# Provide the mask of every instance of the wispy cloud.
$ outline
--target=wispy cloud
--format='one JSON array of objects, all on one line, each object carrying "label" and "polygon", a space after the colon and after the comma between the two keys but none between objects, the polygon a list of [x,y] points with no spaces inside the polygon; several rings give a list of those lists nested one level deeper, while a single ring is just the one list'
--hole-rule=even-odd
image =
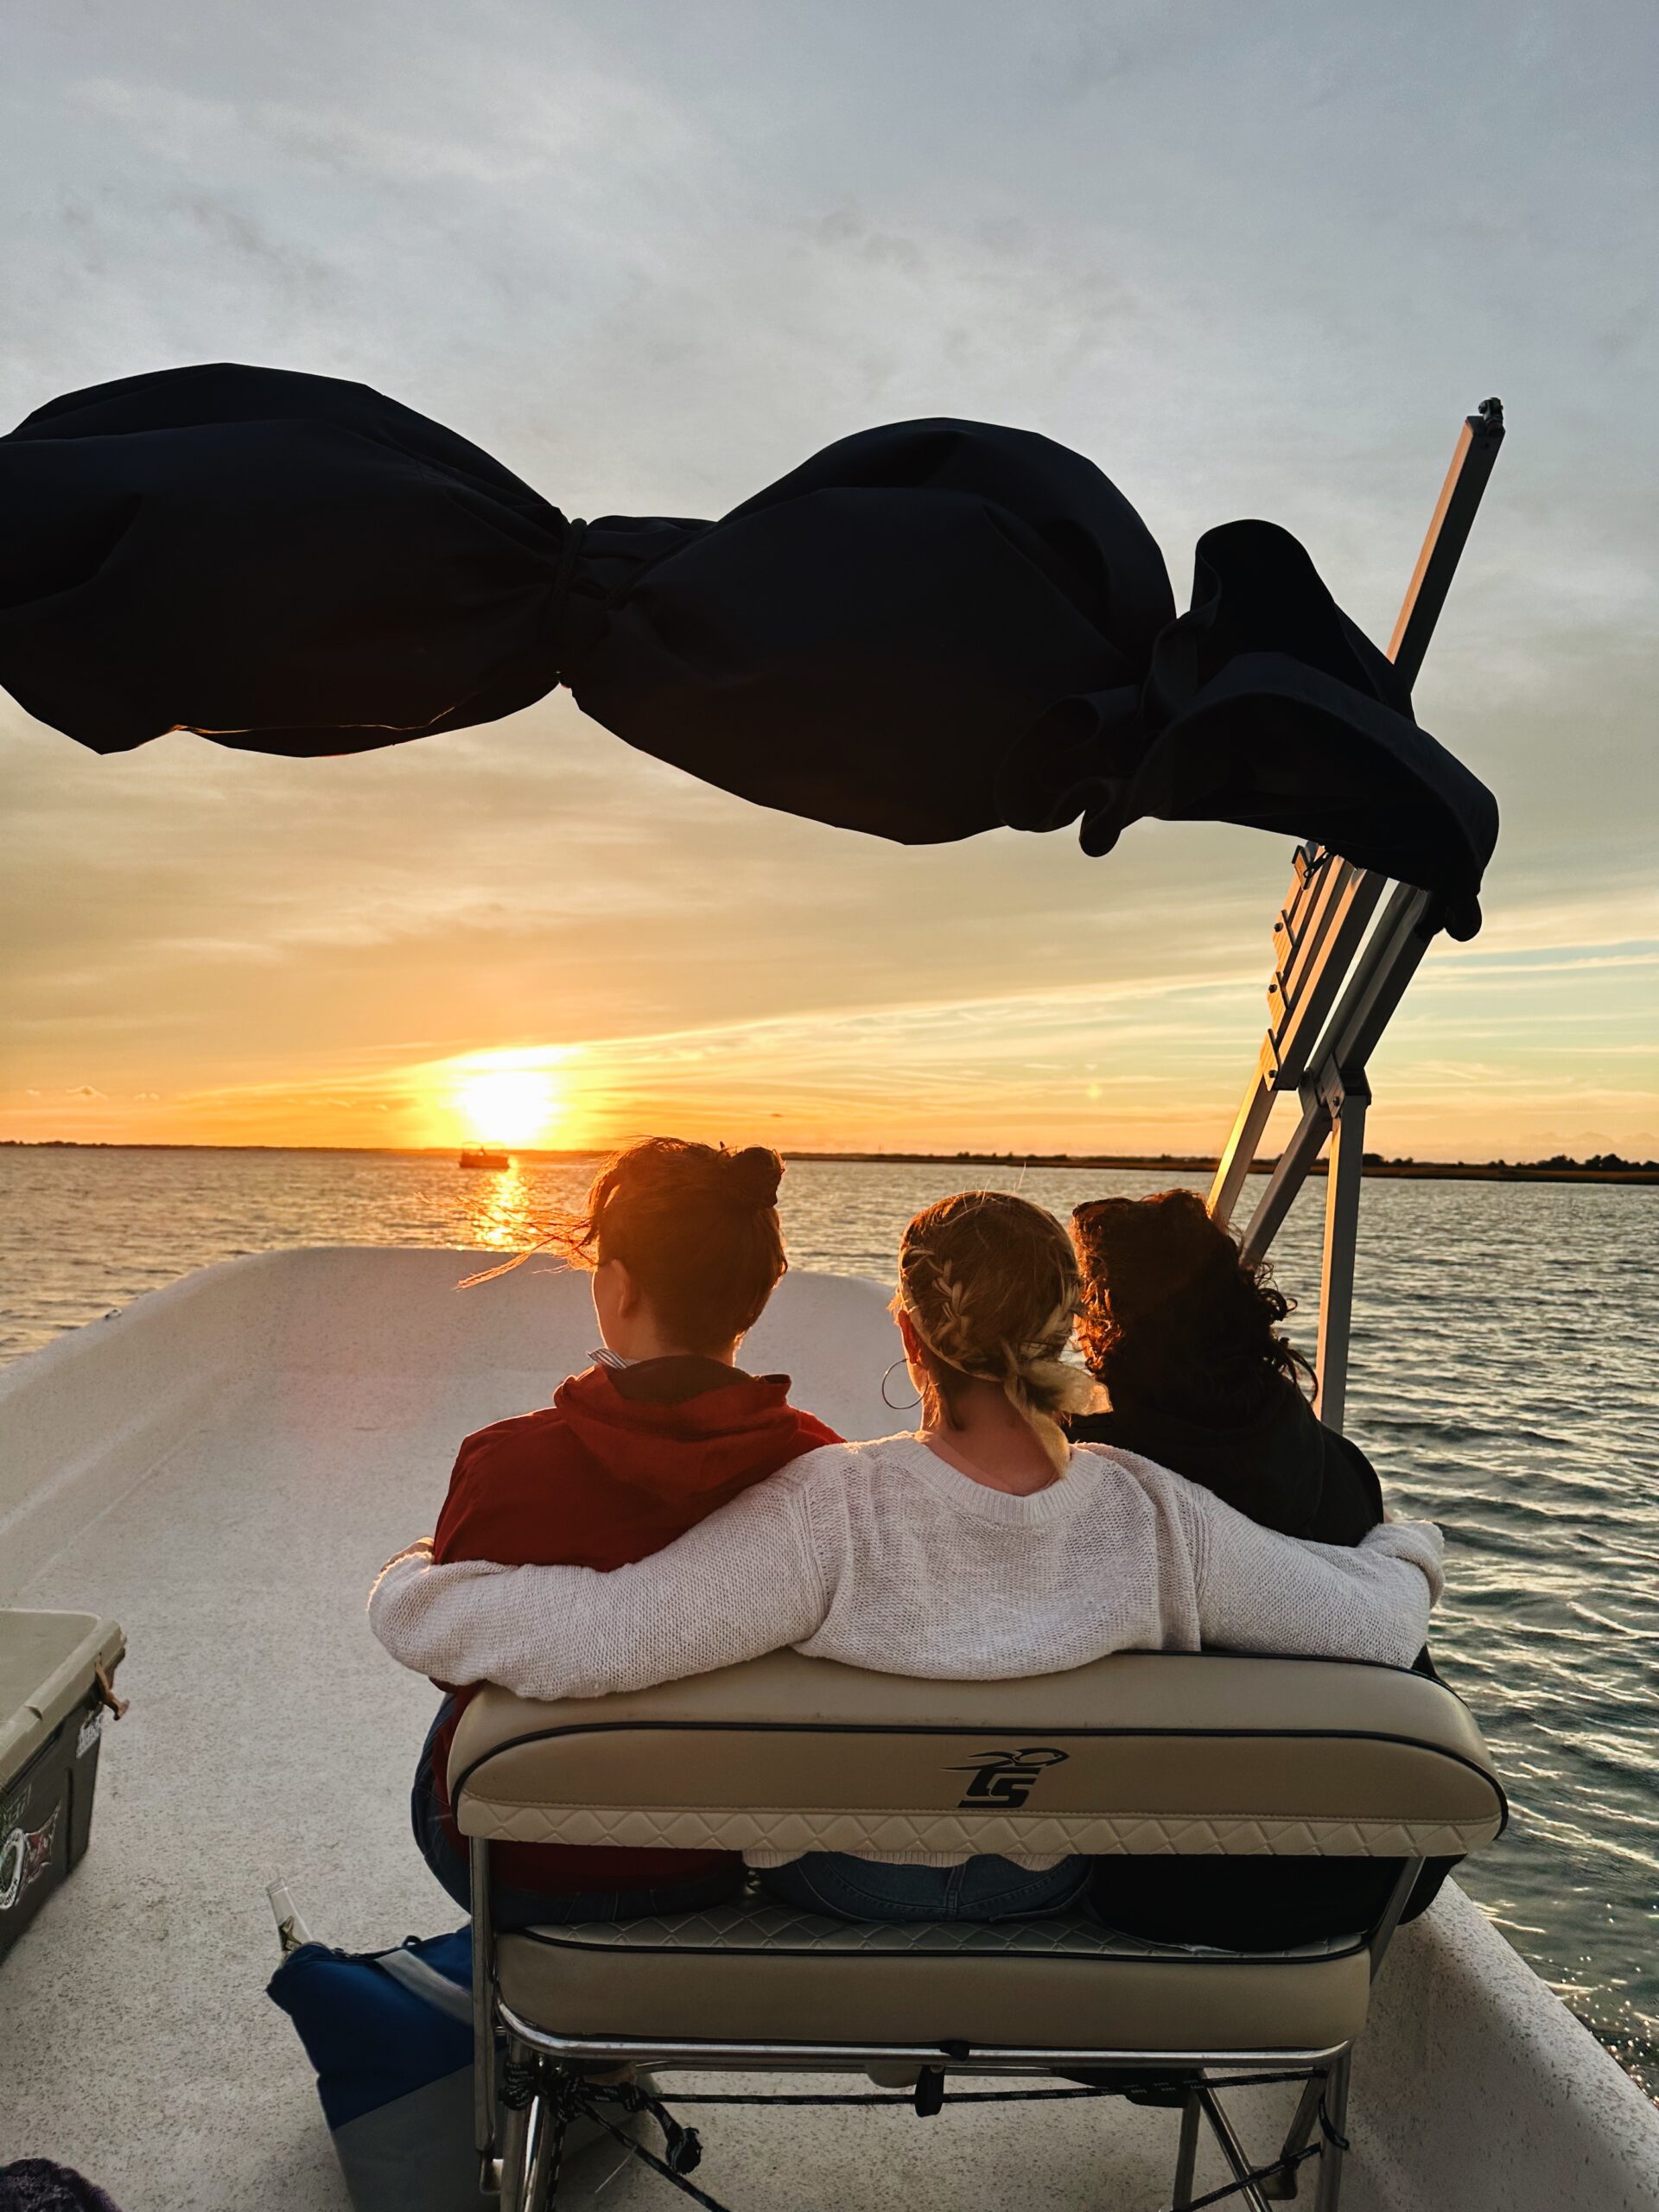
[{"label": "wispy cloud", "polygon": [[[1475,1149],[1483,1114],[1509,1132],[1603,1128],[1620,1149],[1656,1148],[1640,1038],[1653,1032],[1656,620],[1655,420],[1630,402],[1656,366],[1650,55],[1644,10],[1600,0],[1587,16],[1482,15],[1478,82],[1444,10],[1117,8],[768,10],[645,0],[615,19],[505,0],[459,15],[426,0],[295,0],[260,19],[166,0],[139,13],[37,10],[14,35],[1,100],[20,216],[1,244],[0,414],[106,375],[227,354],[366,378],[479,438],[572,512],[717,512],[861,421],[947,410],[1021,422],[1090,451],[1144,509],[1184,589],[1196,532],[1235,513],[1266,513],[1297,530],[1355,617],[1386,634],[1462,411],[1496,387],[1515,428],[1418,694],[1422,718],[1498,790],[1505,825],[1478,943],[1434,953],[1386,1046],[1376,1126],[1390,1149]],[[1141,1141],[1154,1128],[1214,1129],[1254,1053],[1283,849],[1240,833],[1137,829],[1107,865],[1087,864],[1063,836],[908,855],[760,813],[632,754],[562,705],[357,762],[268,763],[179,739],[100,763],[0,707],[9,808],[0,1011],[12,1112],[148,1130],[209,1115],[411,1117],[395,1072],[476,1051],[575,1046],[594,1124],[732,1108],[818,1133],[910,1127],[934,1141]]]}]

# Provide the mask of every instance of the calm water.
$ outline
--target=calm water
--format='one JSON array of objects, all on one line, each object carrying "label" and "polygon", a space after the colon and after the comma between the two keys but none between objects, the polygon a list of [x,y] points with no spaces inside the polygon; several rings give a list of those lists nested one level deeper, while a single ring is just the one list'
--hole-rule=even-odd
[{"label": "calm water", "polygon": [[[1517,1946],[1650,2088],[1659,2089],[1659,1793],[1655,1777],[1655,1700],[1659,1675],[1659,1273],[1652,1265],[1659,1193],[1647,1189],[1381,1182],[1365,1192],[1349,1427],[1376,1461],[1397,1510],[1440,1521],[1450,1541],[1450,1592],[1434,1639],[1443,1671],[1479,1716],[1515,1804],[1510,1834],[1466,1872],[1466,1884]],[[16,1355],[202,1264],[241,1253],[309,1243],[517,1247],[586,1180],[583,1170],[527,1163],[504,1176],[460,1173],[450,1159],[371,1154],[0,1151],[0,1356]],[[912,1211],[969,1179],[1018,1188],[1060,1211],[1089,1196],[1156,1187],[1149,1176],[804,1163],[786,1178],[785,1218],[796,1264],[888,1277],[898,1231]],[[1317,1291],[1319,1186],[1281,1238],[1279,1278],[1292,1293]]]}]

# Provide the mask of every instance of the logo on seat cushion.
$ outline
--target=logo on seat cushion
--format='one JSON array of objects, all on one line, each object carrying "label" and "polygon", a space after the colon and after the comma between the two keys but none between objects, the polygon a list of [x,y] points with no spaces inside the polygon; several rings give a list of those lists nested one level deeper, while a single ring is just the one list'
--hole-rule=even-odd
[{"label": "logo on seat cushion", "polygon": [[971,1763],[946,1770],[973,1774],[974,1778],[959,1803],[958,1809],[1017,1808],[1024,1805],[1044,1770],[1065,1761],[1069,1754],[1053,1747],[1031,1747],[1020,1750],[991,1751],[981,1754]]}]

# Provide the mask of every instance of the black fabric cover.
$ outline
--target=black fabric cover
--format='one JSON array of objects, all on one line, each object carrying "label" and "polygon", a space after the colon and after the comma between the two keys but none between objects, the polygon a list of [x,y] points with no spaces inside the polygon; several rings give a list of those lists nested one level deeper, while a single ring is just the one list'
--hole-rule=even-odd
[{"label": "black fabric cover", "polygon": [[1001,824],[1043,831],[1080,819],[1084,849],[1103,854],[1137,817],[1226,820],[1327,843],[1352,861],[1442,894],[1454,933],[1478,926],[1476,892],[1497,830],[1491,794],[1413,721],[1408,689],[1334,602],[1296,539],[1268,522],[1233,522],[1199,539],[1192,609],[1178,620],[1160,551],[1132,506],[1090,461],[1033,433],[944,418],[895,424],[841,440],[717,522],[617,517],[577,524],[476,447],[359,384],[223,364],[141,375],[59,398],[0,442],[0,680],[29,712],[99,752],[124,751],[176,727],[248,749],[295,755],[352,752],[499,718],[567,683],[582,709],[632,745],[757,803],[911,844],[957,840]]}]

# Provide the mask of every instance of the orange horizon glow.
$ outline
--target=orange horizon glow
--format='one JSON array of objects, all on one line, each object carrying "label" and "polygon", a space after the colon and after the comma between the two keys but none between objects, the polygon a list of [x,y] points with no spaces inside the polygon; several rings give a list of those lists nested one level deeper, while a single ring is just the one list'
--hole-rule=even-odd
[{"label": "orange horizon glow", "polygon": [[[1169,982],[1083,991],[1060,988],[1009,999],[855,1010],[563,1044],[493,1046],[427,1060],[365,1055],[358,1064],[171,1092],[106,1093],[90,1084],[0,1092],[0,1136],[30,1141],[429,1150],[472,1146],[581,1153],[605,1150],[649,1132],[805,1151],[1176,1155],[1213,1158],[1224,1142],[1257,1041],[1255,980],[1233,976],[1196,985]],[[1616,1067],[1581,1066],[1558,1090],[1543,1092],[1494,1057],[1474,1083],[1465,957],[1420,980],[1413,1028],[1390,1044],[1368,1136],[1372,1149],[1426,1160],[1524,1160],[1614,1151],[1637,1160],[1659,1155],[1646,1096]],[[1581,973],[1561,982],[1582,992]]]}]

